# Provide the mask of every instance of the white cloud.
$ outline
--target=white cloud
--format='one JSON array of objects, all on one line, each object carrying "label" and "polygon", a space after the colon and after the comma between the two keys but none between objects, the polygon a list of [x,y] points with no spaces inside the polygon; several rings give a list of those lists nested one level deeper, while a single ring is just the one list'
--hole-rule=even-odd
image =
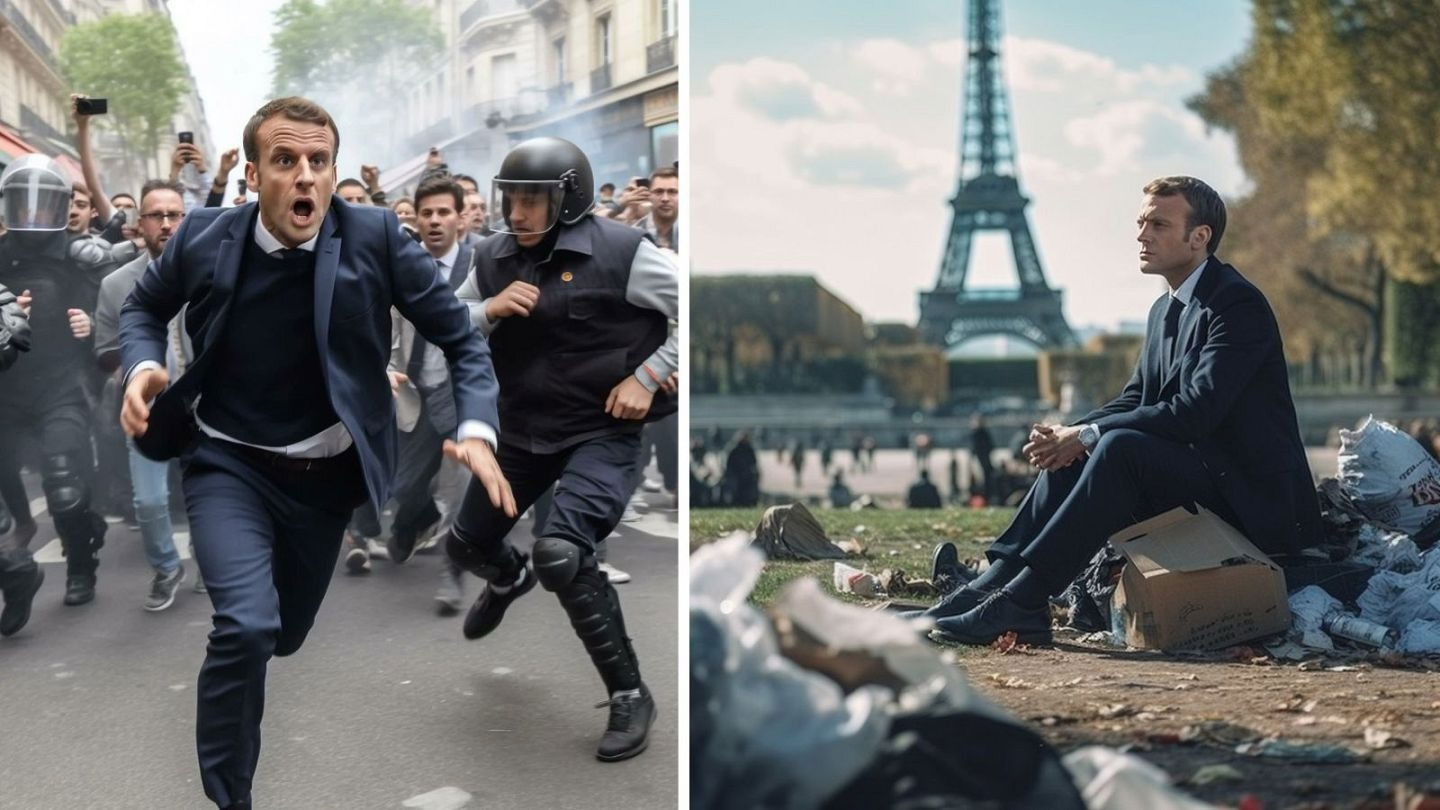
[{"label": "white cloud", "polygon": [[792,63],[761,57],[738,64],[726,64],[718,67],[710,74],[710,84],[716,96],[736,101],[772,120],[779,121],[816,117],[839,118],[863,114],[863,106],[852,96],[814,79],[802,68]]},{"label": "white cloud", "polygon": [[1150,158],[1183,153],[1206,140],[1203,124],[1195,115],[1175,105],[1168,105],[1155,101],[1140,99],[1114,104],[1095,114],[1070,120],[1064,127],[1064,135],[1073,145],[1098,151],[1101,159],[1093,171],[1100,176],[1113,175],[1137,162],[1143,153]]},{"label": "white cloud", "polygon": [[885,38],[861,41],[851,52],[860,65],[870,70],[876,75],[891,80],[884,83],[884,92],[899,94],[907,93],[913,85],[923,80],[929,67],[926,51],[906,44],[894,39]]},{"label": "white cloud", "polygon": [[1094,90],[1131,93],[1143,87],[1172,87],[1196,81],[1197,77],[1189,70],[1178,65],[1162,66],[1146,64],[1135,70],[1122,69],[1111,58],[1051,41],[1006,35],[1001,46],[1005,61],[1004,68],[1006,78],[1012,91],[1058,92],[1071,89],[1078,83]]}]

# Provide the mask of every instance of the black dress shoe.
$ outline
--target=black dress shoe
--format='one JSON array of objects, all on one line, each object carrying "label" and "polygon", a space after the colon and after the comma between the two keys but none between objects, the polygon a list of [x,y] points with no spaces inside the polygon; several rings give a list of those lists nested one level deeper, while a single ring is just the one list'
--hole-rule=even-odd
[{"label": "black dress shoe", "polygon": [[[936,545],[932,554],[932,564],[931,581],[944,593],[948,593],[959,583],[955,581],[955,573],[960,567],[958,551],[954,543],[946,541]],[[942,582],[950,583],[942,586]]]},{"label": "black dress shoe", "polygon": [[96,577],[92,574],[72,574],[67,576],[66,588],[63,603],[68,606],[76,606],[85,604],[93,600],[95,596]]},{"label": "black dress shoe", "polygon": [[939,602],[924,610],[900,612],[900,618],[909,619],[928,618],[938,620],[961,615],[977,607],[992,591],[988,589],[979,589],[966,585],[949,592]]},{"label": "black dress shoe", "polygon": [[487,582],[465,617],[462,631],[466,639],[476,640],[490,633],[500,624],[509,605],[532,589],[536,583],[535,575],[522,565],[520,576],[504,594],[493,591],[493,586]]},{"label": "black dress shoe", "polygon": [[1008,591],[1001,589],[992,592],[974,609],[961,615],[940,619],[931,634],[932,639],[943,642],[984,646],[989,645],[1007,632],[1015,632],[1019,643],[1047,645],[1053,643],[1048,603],[1036,608],[1027,608],[1016,603]]},{"label": "black dress shoe", "polygon": [[40,567],[31,563],[30,570],[19,572],[12,571],[4,575],[3,588],[4,607],[0,614],[0,636],[7,637],[17,633],[28,621],[34,596],[43,582],[44,574]]},{"label": "black dress shoe", "polygon": [[624,760],[642,753],[648,745],[648,733],[656,717],[657,709],[647,686],[642,682],[636,695],[618,695],[597,705],[597,709],[609,705],[609,722],[596,754],[599,761],[612,762]]}]

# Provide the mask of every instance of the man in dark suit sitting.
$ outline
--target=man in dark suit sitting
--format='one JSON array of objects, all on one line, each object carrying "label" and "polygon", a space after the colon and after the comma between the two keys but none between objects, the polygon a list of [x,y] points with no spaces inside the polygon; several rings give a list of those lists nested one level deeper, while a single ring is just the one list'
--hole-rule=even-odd
[{"label": "man in dark suit sitting", "polygon": [[[394,477],[396,438],[392,391],[398,380],[385,374],[391,347],[390,306],[394,306],[448,361],[462,444],[472,469],[497,508],[514,515],[514,500],[493,456],[497,426],[497,386],[487,346],[429,255],[401,231],[395,215],[387,208],[351,206],[332,196],[339,134],[329,113],[303,98],[267,102],[248,122],[243,137],[247,180],[259,203],[193,211],[139,281],[121,311],[121,353],[127,381],[121,422],[144,454],[155,459],[180,456],[193,551],[214,606],[213,628],[198,685],[197,745],[204,791],[220,807],[248,808],[259,747],[267,661],[300,648],[327,589],[348,515],[367,498],[385,504]],[[186,373],[170,388],[164,364],[168,321],[186,304],[185,326],[197,355]]]},{"label": "man in dark suit sitting", "polygon": [[1115,530],[1183,504],[1198,503],[1233,524],[1264,552],[1278,556],[1295,553],[1319,541],[1318,504],[1300,437],[1278,326],[1264,295],[1231,266],[1214,257],[1226,223],[1224,203],[1211,187],[1192,177],[1164,177],[1148,183],[1138,222],[1141,272],[1163,277],[1170,289],[1151,306],[1144,346],[1134,374],[1119,397],[1069,426],[1037,424],[1022,452],[1042,471],[1011,524],[986,553],[992,565],[982,575],[921,614],[936,619],[936,638],[967,644],[988,644],[1005,632],[1015,631],[1022,642],[1049,642],[1048,597],[1062,592]]}]

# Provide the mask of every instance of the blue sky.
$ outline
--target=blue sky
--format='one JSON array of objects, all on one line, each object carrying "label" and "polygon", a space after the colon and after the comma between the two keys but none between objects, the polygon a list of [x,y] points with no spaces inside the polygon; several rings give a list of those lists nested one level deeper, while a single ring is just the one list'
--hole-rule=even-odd
[{"label": "blue sky", "polygon": [[[946,201],[954,190],[965,29],[965,2],[922,0],[894,4],[691,0],[692,257],[697,272],[766,271],[813,272],[871,319],[915,321],[917,292],[933,285],[949,219]],[[1142,184],[1160,174],[1194,174],[1228,196],[1243,190],[1244,181],[1229,137],[1207,132],[1183,101],[1202,88],[1205,74],[1231,61],[1249,42],[1249,4],[1236,0],[1194,3],[1010,0],[1002,6],[1004,68],[1011,95],[1022,188],[1031,199],[1031,224],[1050,283],[1063,288],[1071,324],[1108,326],[1140,318],[1159,291],[1157,280],[1138,275],[1133,229]],[[985,286],[1013,284],[1007,239],[983,236],[970,263],[973,282]]]}]

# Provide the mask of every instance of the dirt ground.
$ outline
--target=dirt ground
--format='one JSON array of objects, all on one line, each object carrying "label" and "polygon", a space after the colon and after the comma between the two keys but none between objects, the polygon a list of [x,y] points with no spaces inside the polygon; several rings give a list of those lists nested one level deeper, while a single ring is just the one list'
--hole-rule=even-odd
[{"label": "dirt ground", "polygon": [[[1261,650],[1239,648],[1230,660],[1184,660],[1151,653],[1098,648],[1058,637],[1054,648],[967,651],[955,660],[979,690],[1035,729],[1062,752],[1094,743],[1126,749],[1163,768],[1186,793],[1223,806],[1238,807],[1246,795],[1260,799],[1262,808],[1393,808],[1397,782],[1411,790],[1440,796],[1440,676],[1425,670],[1384,668],[1365,663],[1328,665],[1278,664]],[[1270,737],[1290,742],[1340,746],[1359,754],[1350,764],[1309,764],[1292,759],[1273,759],[1236,753],[1237,744]],[[1193,778],[1199,769],[1217,764],[1232,766],[1239,774],[1198,785]]]},{"label": "dirt ground", "polygon": [[[948,648],[945,652],[980,691],[1040,733],[1063,753],[1094,743],[1129,750],[1162,768],[1185,793],[1221,806],[1260,810],[1440,809],[1440,660],[1411,660],[1404,667],[1336,655],[1326,660],[1279,662],[1258,646],[1185,656],[1118,649],[1082,641],[1077,633],[1058,632],[1055,647],[1011,649]],[[845,562],[877,572],[885,567],[928,574],[930,550],[937,538],[957,542],[962,558],[973,556],[1010,520],[1010,510],[872,511],[862,513],[817,509],[815,515],[833,540],[857,538],[868,546],[864,555]],[[804,575],[818,578],[827,592],[842,600],[879,607],[881,603],[835,592],[829,580],[830,562],[771,562],[750,596],[753,603],[766,607],[789,582]],[[738,529],[754,529],[761,510],[697,510],[691,513],[691,550]],[[1334,755],[1352,757],[1341,765],[1236,753],[1236,746],[1272,738],[1280,741],[1343,748]],[[1219,765],[1234,769],[1213,782],[1194,778],[1202,768]],[[1397,785],[1410,794],[1430,797],[1424,803],[1395,801]]]}]

